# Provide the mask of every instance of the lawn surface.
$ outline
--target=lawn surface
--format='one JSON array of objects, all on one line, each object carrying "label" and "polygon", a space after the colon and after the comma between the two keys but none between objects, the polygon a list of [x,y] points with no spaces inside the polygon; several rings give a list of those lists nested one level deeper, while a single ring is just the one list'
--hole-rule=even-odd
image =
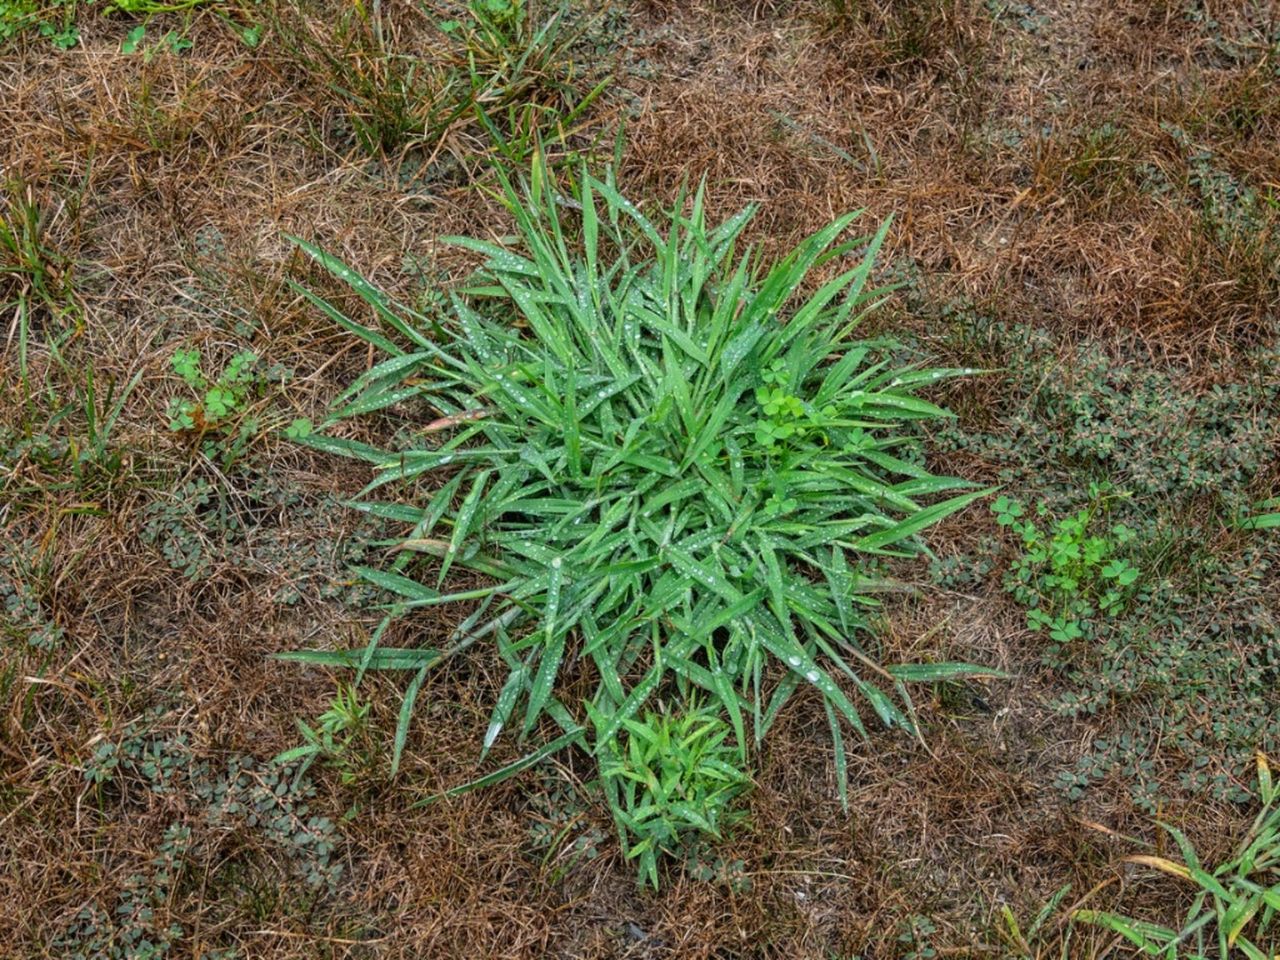
[{"label": "lawn surface", "polygon": [[[1177,924],[1190,901],[1190,887],[1122,858],[1170,850],[1155,817],[1182,828],[1207,864],[1224,859],[1254,818],[1254,750],[1280,757],[1280,534],[1239,523],[1280,487],[1280,12],[1263,0],[847,0],[572,1],[563,36],[524,65],[447,25],[454,11],[384,0],[376,24],[343,5],[263,0],[141,17],[88,5],[0,42],[0,865],[0,957],[406,957],[863,958],[1127,955],[1114,932],[1068,922],[1077,906]],[[797,694],[761,748],[744,826],[688,862],[667,861],[660,893],[639,890],[583,755],[570,750],[493,788],[414,806],[520,753],[504,740],[482,767],[478,749],[505,673],[479,645],[427,677],[397,775],[389,767],[404,680],[371,672],[355,694],[369,712],[338,761],[285,770],[270,763],[328,708],[351,674],[272,659],[282,651],[363,647],[387,599],[349,568],[382,562],[396,526],[344,506],[371,478],[365,466],[300,447],[286,435],[296,419],[314,420],[375,358],[288,286],[290,278],[321,290],[356,317],[361,303],[302,257],[289,235],[320,245],[402,300],[430,312],[475,261],[438,237],[508,235],[491,165],[528,166],[535,127],[553,164],[612,161],[628,197],[659,208],[704,177],[712,220],[758,203],[748,239],[775,255],[849,209],[892,223],[880,259],[882,280],[901,284],[865,326],[899,360],[989,370],[933,392],[958,418],[921,434],[931,469],[996,486],[1046,531],[1079,512],[1140,577],[1110,617],[1083,617],[1080,636],[1028,629],[1028,610],[1057,602],[1032,569],[1017,588],[1023,542],[982,500],[927,534],[937,560],[897,565],[877,632],[887,662],[968,661],[1010,676],[916,688],[922,738],[877,729],[849,747],[850,810],[841,810],[822,700]],[[397,620],[390,646],[439,646],[468,612],[457,604]],[[1069,883],[1031,943],[1012,943],[1002,906],[1024,925]],[[385,443],[404,423],[384,414],[352,426],[353,436]],[[566,703],[588,688],[586,664],[567,674]],[[54,42],[73,21],[79,42]]]}]

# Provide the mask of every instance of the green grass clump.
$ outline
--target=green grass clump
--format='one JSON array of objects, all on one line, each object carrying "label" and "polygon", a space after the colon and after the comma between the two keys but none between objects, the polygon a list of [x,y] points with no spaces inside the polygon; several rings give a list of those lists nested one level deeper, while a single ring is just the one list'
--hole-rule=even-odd
[{"label": "green grass clump", "polygon": [[1187,837],[1172,825],[1160,824],[1175,842],[1183,859],[1181,863],[1162,856],[1138,855],[1127,858],[1130,862],[1158,870],[1183,882],[1195,892],[1180,929],[1176,929],[1111,912],[1079,909],[1073,913],[1074,921],[1095,924],[1114,931],[1136,946],[1141,954],[1175,960],[1180,957],[1267,960],[1280,948],[1280,934],[1275,923],[1280,910],[1280,809],[1274,809],[1278,794],[1267,760],[1261,752],[1257,756],[1259,791],[1262,807],[1233,857],[1212,869],[1205,868]]},{"label": "green grass clump", "polygon": [[1245,518],[1241,521],[1240,526],[1245,529],[1259,529],[1259,530],[1280,528],[1280,498],[1275,498],[1265,501],[1261,501],[1253,508],[1260,511],[1276,511],[1274,512],[1260,512]]},{"label": "green grass clump", "polygon": [[435,175],[461,166],[476,170],[485,166],[476,160],[498,153],[511,162],[526,163],[538,143],[563,143],[583,128],[587,111],[607,86],[610,78],[598,76],[587,86],[574,52],[593,19],[566,3],[554,8],[521,0],[481,0],[423,5],[410,28],[377,4],[339,4],[331,10],[304,8],[284,0],[273,0],[267,7],[274,35],[296,65],[343,112],[354,143],[371,156],[401,156],[418,147],[425,155],[447,154],[431,165]]},{"label": "green grass clump", "polygon": [[739,817],[732,804],[750,783],[741,746],[728,742],[733,730],[716,711],[693,709],[675,714],[647,713],[643,721],[626,720],[624,742],[614,747],[604,760],[602,773],[620,829],[636,841],[627,851],[627,858],[636,860],[641,879],[658,888],[657,862],[660,854],[678,855],[705,836],[720,837],[723,829]]},{"label": "green grass clump", "polygon": [[[79,320],[80,312],[75,296],[74,263],[51,244],[49,235],[52,218],[40,202],[31,186],[12,179],[0,185],[0,312],[16,318],[19,336],[19,371],[25,380],[28,342],[32,325],[43,318]],[[0,7],[0,22],[4,8]]]},{"label": "green grass clump", "polygon": [[[303,440],[316,448],[367,459],[377,471],[367,493],[393,486],[409,494],[410,503],[366,503],[363,509],[411,524],[394,570],[362,569],[368,580],[401,596],[400,610],[463,601],[476,604],[446,651],[415,652],[408,663],[419,671],[409,691],[394,752],[398,761],[414,697],[428,669],[484,638],[508,671],[483,741],[486,752],[509,727],[526,738],[547,715],[562,734],[525,761],[577,741],[606,763],[628,724],[661,696],[678,705],[696,694],[731,725],[738,745],[758,744],[797,688],[816,689],[829,716],[842,797],[845,793],[843,728],[865,735],[866,711],[886,725],[914,730],[906,682],[988,671],[962,664],[882,665],[870,640],[867,558],[921,554],[920,532],[983,495],[958,479],[932,476],[911,453],[912,422],[948,416],[916,391],[962,370],[895,368],[850,334],[883,292],[867,286],[885,231],[840,243],[857,214],[842,216],[765,270],[737,243],[752,210],[709,228],[701,190],[659,226],[623,197],[610,179],[581,176],[573,196],[562,196],[541,174],[522,187],[502,181],[519,239],[504,245],[462,236],[451,241],[484,257],[484,266],[445,319],[431,320],[394,304],[345,265],[301,240],[298,245],[372,304],[382,328],[364,327],[309,291],[302,292],[334,321],[389,355],[345,390],[329,420]],[[400,449],[382,450],[340,438],[340,422],[375,411],[402,411],[419,422]],[[594,675],[589,728],[557,694],[562,675]],[[396,662],[402,653],[370,650],[352,654],[364,667]],[[463,568],[488,582],[449,592],[449,574]],[[797,296],[810,272],[824,268],[827,278],[808,296]]]}]

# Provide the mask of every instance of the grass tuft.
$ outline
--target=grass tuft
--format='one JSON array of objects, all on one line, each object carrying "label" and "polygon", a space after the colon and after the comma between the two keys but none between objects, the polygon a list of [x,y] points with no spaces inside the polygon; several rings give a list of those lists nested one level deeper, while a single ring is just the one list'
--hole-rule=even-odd
[{"label": "grass tuft", "polygon": [[[841,242],[858,214],[842,215],[764,271],[736,244],[752,209],[710,228],[701,189],[659,226],[620,194],[612,180],[582,175],[572,196],[562,196],[543,174],[520,186],[503,178],[503,197],[520,235],[511,245],[458,236],[451,241],[486,258],[477,277],[439,324],[394,304],[345,265],[302,240],[297,244],[374,306],[382,329],[364,326],[307,291],[306,296],[343,327],[389,355],[345,390],[329,420],[304,440],[316,448],[367,459],[377,472],[366,493],[436,475],[442,482],[423,504],[365,503],[364,508],[413,524],[395,571],[364,569],[369,580],[401,597],[397,610],[471,600],[477,604],[446,650],[422,665],[408,694],[395,749],[398,758],[417,689],[428,669],[484,637],[509,669],[483,741],[486,752],[509,727],[529,736],[544,715],[598,756],[607,757],[629,722],[660,695],[704,696],[732,725],[738,745],[759,744],[791,695],[804,685],[816,689],[827,708],[843,799],[845,792],[843,729],[865,735],[868,712],[886,726],[915,729],[906,683],[991,671],[962,664],[884,666],[876,656],[865,613],[874,606],[871,558],[917,556],[920,532],[986,493],[925,470],[912,439],[911,422],[948,416],[916,392],[967,370],[894,368],[851,332],[885,292],[869,285],[874,258],[889,228]],[[385,452],[340,438],[339,424],[350,417],[426,403],[435,413],[404,448]],[[557,695],[559,679],[574,660],[591,664],[598,684],[588,701],[589,731]],[[461,568],[489,579],[491,585],[449,592],[449,573]],[[809,273],[826,266],[834,275],[806,298],[792,302]],[[432,576],[408,560],[416,553],[433,557]]]},{"label": "grass tuft", "polygon": [[395,156],[416,148],[432,159],[446,155],[452,163],[475,164],[475,158],[495,151],[525,161],[538,138],[562,143],[581,129],[587,111],[608,84],[608,77],[584,81],[586,72],[574,62],[572,50],[591,22],[565,5],[552,9],[518,0],[500,3],[428,4],[401,10],[395,5],[346,5],[323,17],[281,0],[268,9],[273,31],[308,84],[317,88],[325,101],[339,105],[356,145],[369,155]]}]

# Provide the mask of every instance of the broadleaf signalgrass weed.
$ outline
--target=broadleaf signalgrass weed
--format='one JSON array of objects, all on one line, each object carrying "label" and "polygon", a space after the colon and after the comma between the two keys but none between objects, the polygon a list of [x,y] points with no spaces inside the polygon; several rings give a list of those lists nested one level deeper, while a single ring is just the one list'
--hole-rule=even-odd
[{"label": "broadleaf signalgrass weed", "polygon": [[[821,694],[833,738],[841,797],[845,796],[844,731],[865,735],[868,712],[885,725],[915,729],[906,683],[995,672],[966,664],[884,665],[877,657],[865,612],[874,605],[865,558],[918,555],[921,532],[986,493],[961,480],[931,475],[908,450],[912,422],[949,416],[917,391],[964,370],[896,368],[851,333],[884,293],[870,285],[873,262],[888,229],[842,241],[858,214],[841,216],[762,272],[737,242],[753,211],[709,227],[702,190],[681,198],[673,214],[656,223],[621,195],[611,177],[580,176],[570,196],[559,192],[541,166],[529,183],[499,177],[519,240],[506,246],[466,236],[451,240],[485,260],[473,284],[453,297],[449,320],[430,320],[392,301],[340,261],[300,239],[297,245],[371,305],[378,326],[366,326],[302,286],[300,292],[334,321],[387,355],[342,393],[329,419],[299,439],[314,448],[366,459],[376,472],[365,494],[435,486],[419,503],[365,501],[363,509],[408,524],[394,567],[360,571],[399,599],[393,611],[463,602],[473,607],[447,649],[401,663],[414,670],[392,755],[398,764],[417,691],[430,668],[482,640],[508,670],[483,740],[485,752],[510,728],[526,738],[546,716],[561,732],[543,748],[478,782],[492,782],[576,741],[596,755],[606,773],[620,738],[638,736],[633,722],[658,701],[685,706],[694,695],[725,722],[743,753],[764,737],[795,690],[807,685]],[[424,426],[403,449],[381,450],[342,437],[338,422],[377,411],[423,416]],[[560,694],[559,676],[570,667],[595,674],[587,724]],[[451,572],[463,568],[488,580],[451,591]],[[804,297],[798,293],[809,273],[825,266],[828,277]],[[375,645],[345,661],[366,668],[379,656]]]}]

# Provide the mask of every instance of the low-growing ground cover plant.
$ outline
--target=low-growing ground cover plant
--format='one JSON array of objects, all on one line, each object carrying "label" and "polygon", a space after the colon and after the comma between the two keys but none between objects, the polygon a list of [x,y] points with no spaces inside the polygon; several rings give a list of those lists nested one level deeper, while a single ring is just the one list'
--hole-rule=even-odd
[{"label": "low-growing ground cover plant", "polygon": [[79,35],[73,21],[74,6],[65,2],[47,3],[40,0],[0,0],[0,45],[4,44],[28,30],[33,29],[59,47],[64,49],[74,46],[78,41]]},{"label": "low-growing ground cover plant", "polygon": [[[1108,723],[1107,733],[1092,738],[1081,758],[1058,774],[1057,783],[1072,800],[1106,779],[1122,780],[1139,806],[1153,814],[1176,791],[1242,802],[1241,776],[1258,748],[1277,749],[1275,669],[1280,660],[1280,628],[1272,611],[1279,542],[1269,528],[1280,393],[1274,347],[1256,350],[1215,373],[1211,386],[1188,385],[1176,367],[1083,344],[1064,358],[1040,330],[999,326],[963,310],[963,357],[1007,370],[999,400],[982,411],[983,425],[946,425],[934,439],[939,448],[980,460],[1004,486],[993,506],[998,526],[1014,533],[1004,549],[1009,564],[1005,585],[1046,635],[1042,660],[1066,686],[1051,702],[1064,715]],[[994,539],[974,557],[937,565],[937,574],[956,585],[981,582],[1001,548]],[[1074,602],[1094,611],[1087,616],[1061,616]],[[1104,614],[1100,602],[1113,592],[1120,597]],[[1035,527],[1028,545],[1023,534],[1028,523]]]},{"label": "low-growing ground cover plant", "polygon": [[[302,439],[312,447],[366,459],[377,471],[366,494],[396,485],[422,502],[365,502],[363,509],[413,525],[395,570],[361,569],[367,579],[401,597],[396,611],[462,601],[476,604],[446,651],[417,653],[394,750],[398,761],[417,690],[429,668],[484,639],[509,670],[482,743],[486,753],[509,726],[526,738],[547,715],[561,734],[511,770],[576,741],[598,756],[605,779],[615,776],[618,738],[643,736],[632,722],[662,694],[678,705],[697,695],[730,726],[738,752],[760,742],[791,695],[803,684],[818,690],[829,718],[841,795],[845,796],[844,729],[864,734],[867,710],[886,725],[914,730],[908,682],[993,672],[965,664],[881,664],[867,626],[870,578],[859,557],[915,556],[920,532],[983,495],[958,479],[933,476],[906,451],[911,421],[947,416],[915,391],[962,370],[893,368],[850,334],[881,293],[867,285],[884,232],[840,242],[856,213],[839,218],[763,272],[736,242],[752,210],[709,228],[702,191],[678,203],[665,232],[619,193],[612,180],[581,175],[574,195],[564,198],[542,174],[520,187],[504,179],[505,201],[520,234],[516,244],[452,238],[485,259],[476,281],[452,301],[452,318],[436,323],[394,304],[345,265],[301,240],[299,245],[372,305],[382,329],[362,325],[306,289],[301,292],[336,322],[389,355],[345,390],[329,420]],[[428,418],[401,450],[380,450],[340,437],[341,421],[382,409]],[[597,677],[586,726],[556,693],[560,676],[589,664]],[[449,593],[448,574],[461,567],[486,577],[491,584]],[[811,270],[827,265],[829,278],[805,299],[796,293]],[[624,834],[639,817],[615,796],[614,809]],[[372,647],[353,656],[363,666],[397,654]],[[561,210],[579,211],[572,226]]]},{"label": "low-growing ground cover plant", "polygon": [[[160,14],[187,13],[199,7],[211,5],[212,0],[87,0],[0,0],[0,46],[31,29],[60,49],[69,49],[81,42],[77,16],[90,8],[96,8],[107,14],[119,14],[146,19]],[[176,53],[189,48],[191,43],[176,31],[169,31],[162,42],[164,49]],[[130,31],[122,46],[122,52],[133,52],[146,31],[145,27],[140,24]]]},{"label": "low-growing ground cover plant", "polygon": [[[1096,626],[1095,617],[1113,617],[1122,610],[1134,590],[1141,572],[1121,554],[1121,549],[1133,539],[1134,531],[1123,523],[1113,524],[1109,530],[1099,530],[1098,516],[1108,500],[1106,485],[1093,484],[1090,505],[1054,522],[1045,530],[1027,512],[1022,502],[1002,495],[991,505],[998,524],[1020,537],[1021,555],[1015,559],[1005,582],[1006,588],[1027,610],[1028,629],[1046,631],[1054,642],[1063,644],[1092,635]],[[1041,502],[1034,513],[1044,522],[1048,520],[1049,508]]]},{"label": "low-growing ground cover plant", "polygon": [[[155,851],[136,850],[136,869],[97,902],[89,901],[67,920],[49,946],[56,956],[100,960],[156,960],[177,955],[199,943],[201,956],[230,957],[238,955],[234,937],[181,922],[183,908],[204,897],[226,911],[247,895],[240,881],[246,870],[267,869],[276,889],[286,889],[299,910],[309,909],[335,889],[343,869],[336,851],[341,838],[333,822],[312,808],[316,787],[294,766],[272,766],[249,755],[233,752],[214,760],[202,757],[187,735],[165,730],[166,709],[156,708],[124,726],[117,736],[101,738],[83,766],[85,807],[103,811],[148,810],[167,824]],[[272,853],[270,863],[258,868],[246,837],[258,838]]]},{"label": "low-growing ground cover plant", "polygon": [[[761,275],[734,245],[752,211],[709,229],[701,191],[664,233],[606,181],[584,175],[568,202],[540,177],[522,188],[506,183],[505,199],[520,231],[521,246],[454,238],[487,259],[476,284],[453,300],[453,318],[444,328],[393,304],[347,267],[301,240],[299,245],[371,303],[387,332],[360,325],[311,293],[305,294],[341,325],[391,355],[346,390],[329,422],[302,440],[318,448],[365,458],[377,468],[370,492],[394,483],[412,489],[431,472],[444,478],[422,506],[368,502],[364,508],[414,525],[401,549],[437,558],[432,585],[413,567],[363,574],[403,598],[401,609],[465,600],[477,603],[449,650],[427,658],[406,698],[396,756],[424,670],[484,637],[510,669],[483,742],[486,752],[510,725],[526,737],[546,713],[563,731],[539,755],[577,740],[599,756],[606,779],[627,775],[613,753],[623,733],[636,745],[653,726],[633,721],[659,692],[675,688],[678,703],[698,691],[729,726],[737,752],[760,740],[800,684],[816,687],[825,702],[844,796],[843,725],[863,734],[867,708],[887,725],[914,728],[906,682],[984,671],[963,664],[882,666],[868,642],[864,610],[872,604],[858,554],[912,556],[919,532],[982,495],[900,456],[910,420],[946,416],[914,389],[962,371],[893,369],[848,334],[879,293],[866,285],[884,232],[838,244],[854,215],[833,222]],[[386,452],[341,439],[330,429],[346,417],[426,401],[435,413],[413,447]],[[591,663],[598,677],[587,730],[556,694],[557,678],[577,661]],[[781,320],[808,271],[830,262],[839,270]],[[451,594],[440,590],[453,567],[466,567],[495,583]],[[623,832],[642,833],[636,803],[612,796]],[[633,848],[651,882],[660,838]],[[580,209],[580,247],[558,210],[563,201]],[[715,828],[704,810],[688,823]]]}]

